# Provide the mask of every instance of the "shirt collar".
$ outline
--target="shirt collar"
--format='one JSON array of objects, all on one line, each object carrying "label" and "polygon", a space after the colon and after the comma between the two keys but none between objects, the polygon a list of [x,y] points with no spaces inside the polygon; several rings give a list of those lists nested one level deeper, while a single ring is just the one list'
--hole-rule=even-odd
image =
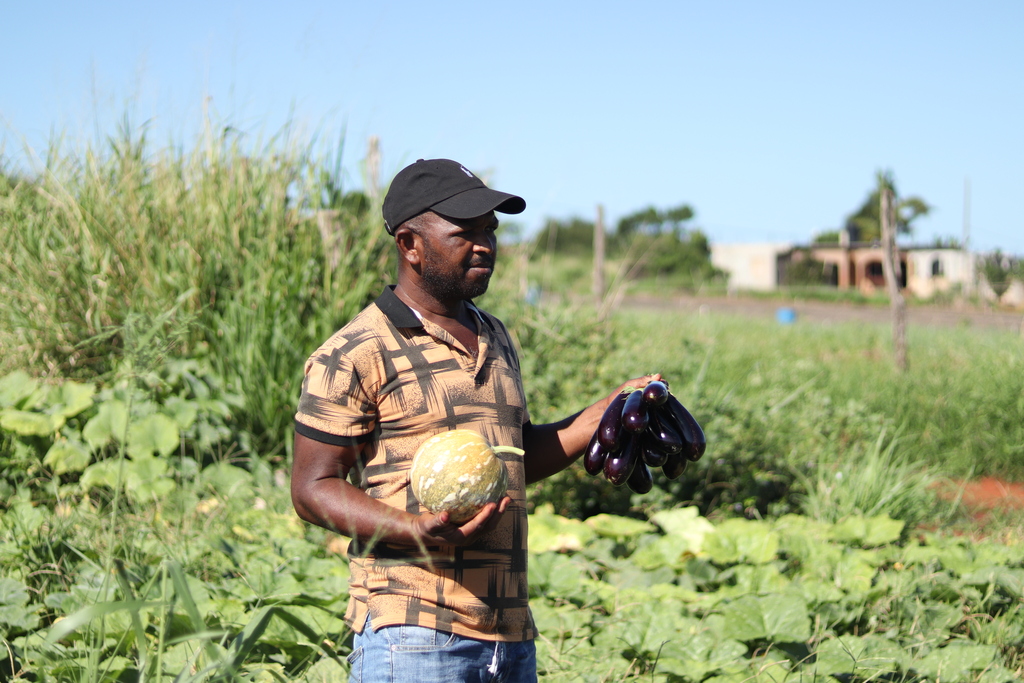
[{"label": "shirt collar", "polygon": [[[394,293],[395,285],[387,285],[375,302],[375,304],[396,327],[405,328],[423,327],[422,317],[419,313],[410,307]],[[470,300],[465,302],[481,323],[485,322],[482,313]]]}]

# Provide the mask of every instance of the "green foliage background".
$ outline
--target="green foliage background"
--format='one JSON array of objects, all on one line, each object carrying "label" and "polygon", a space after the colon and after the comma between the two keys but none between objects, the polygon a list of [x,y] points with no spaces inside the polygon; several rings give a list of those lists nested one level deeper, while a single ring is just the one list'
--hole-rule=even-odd
[{"label": "green foliage background", "polygon": [[[38,175],[0,175],[0,297],[0,599],[1,679],[91,681],[177,676],[179,680],[344,680],[351,635],[343,623],[347,572],[338,537],[300,523],[288,498],[290,427],[304,360],[326,337],[376,295],[389,276],[391,255],[374,198],[344,188],[338,147],[323,154],[315,141],[299,142],[287,130],[260,144],[244,144],[229,127],[212,128],[191,148],[152,149],[143,131],[126,126],[102,147],[73,154],[54,149]],[[504,245],[497,279],[480,303],[506,321],[519,342],[532,419],[544,423],[581,409],[627,378],[657,369],[705,428],[709,452],[674,482],[656,474],[654,491],[641,497],[573,468],[531,489],[531,602],[542,630],[540,666],[545,680],[747,681],[754,680],[1013,680],[1024,672],[1020,522],[1010,516],[978,542],[931,531],[945,526],[974,533],[979,527],[934,492],[946,479],[985,474],[1024,478],[1024,347],[1014,335],[972,330],[911,330],[911,372],[896,376],[889,365],[888,329],[865,326],[806,327],[658,309],[627,311],[585,304],[551,272],[590,272],[587,254],[538,253],[539,243]],[[712,281],[696,230],[681,229],[693,214],[638,211],[615,263],[621,287],[658,290]],[[665,272],[637,267],[661,240],[673,241],[700,263],[672,281]]]}]

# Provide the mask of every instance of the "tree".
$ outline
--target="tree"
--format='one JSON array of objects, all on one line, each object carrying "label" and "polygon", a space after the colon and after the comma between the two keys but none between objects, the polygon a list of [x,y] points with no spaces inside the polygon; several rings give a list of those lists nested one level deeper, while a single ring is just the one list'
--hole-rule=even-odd
[{"label": "tree", "polygon": [[1011,282],[1015,279],[1024,279],[1024,261],[1004,254],[998,249],[992,253],[980,258],[980,270],[986,281],[999,298],[1009,289]]},{"label": "tree", "polygon": [[912,223],[918,218],[929,213],[931,208],[924,200],[916,196],[904,198],[899,196],[892,173],[888,171],[879,171],[876,175],[876,185],[859,209],[847,217],[845,225],[852,241],[867,242],[879,241],[882,237],[880,211],[882,190],[887,190],[892,193],[895,203],[893,208],[896,234],[912,234]]},{"label": "tree", "polygon": [[594,222],[578,217],[573,217],[566,220],[562,220],[550,218],[546,220],[543,228],[535,237],[536,252],[543,253],[549,251],[561,254],[586,255],[593,251]]},{"label": "tree", "polygon": [[663,211],[650,206],[623,217],[617,224],[617,233],[620,237],[627,238],[635,234],[655,235],[672,234],[682,238],[685,231],[684,223],[692,219],[695,215],[693,210],[689,205],[684,204]]}]

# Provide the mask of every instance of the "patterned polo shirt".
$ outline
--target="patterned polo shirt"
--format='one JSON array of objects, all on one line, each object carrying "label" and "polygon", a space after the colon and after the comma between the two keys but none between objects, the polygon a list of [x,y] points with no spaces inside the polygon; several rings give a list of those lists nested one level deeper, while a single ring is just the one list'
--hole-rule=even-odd
[{"label": "patterned polo shirt", "polygon": [[[426,512],[414,497],[408,479],[412,456],[423,441],[435,434],[457,428],[475,429],[491,444],[522,448],[522,426],[529,420],[518,358],[508,331],[498,319],[473,306],[478,328],[478,352],[475,358],[451,334],[415,313],[389,289],[336,333],[307,360],[295,431],[312,439],[336,445],[367,444],[358,467],[359,486],[373,498],[411,513]],[[441,545],[422,548],[377,542],[361,548],[355,539],[350,544],[350,599],[345,619],[354,630],[361,633],[368,611],[374,628],[389,625],[416,625],[486,640],[517,641],[536,638],[536,630],[528,608],[525,479],[522,455],[500,454],[508,470],[511,503],[497,527],[466,547]]]}]

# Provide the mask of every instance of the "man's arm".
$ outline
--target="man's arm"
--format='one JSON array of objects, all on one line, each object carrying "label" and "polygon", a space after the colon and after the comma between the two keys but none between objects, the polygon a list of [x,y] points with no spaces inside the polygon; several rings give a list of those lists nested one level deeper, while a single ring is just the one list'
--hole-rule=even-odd
[{"label": "man's arm", "polygon": [[582,455],[609,403],[620,393],[628,387],[642,388],[652,381],[661,379],[660,372],[627,381],[606,397],[581,411],[558,422],[542,425],[526,424],[523,429],[524,461],[527,484],[539,481],[565,469]]},{"label": "man's arm", "polygon": [[473,542],[479,535],[492,528],[511,500],[507,497],[497,504],[491,502],[465,524],[458,526],[448,521],[448,513],[415,515],[392,507],[370,497],[366,492],[347,481],[348,473],[356,466],[362,446],[339,446],[323,443],[296,433],[291,482],[292,501],[298,515],[306,521],[366,543],[378,541],[422,547],[441,544],[464,545]]}]

